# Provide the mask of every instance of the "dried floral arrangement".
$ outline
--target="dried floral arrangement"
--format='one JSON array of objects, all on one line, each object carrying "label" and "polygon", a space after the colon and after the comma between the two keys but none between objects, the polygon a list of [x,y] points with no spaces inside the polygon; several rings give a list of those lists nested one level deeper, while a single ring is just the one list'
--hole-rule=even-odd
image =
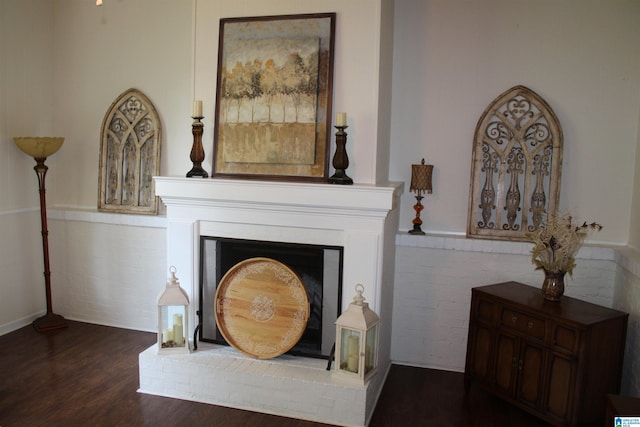
[{"label": "dried floral arrangement", "polygon": [[549,214],[545,225],[532,232],[526,233],[526,237],[535,244],[531,251],[532,257],[531,259],[536,268],[555,273],[566,272],[571,276],[575,265],[575,256],[581,247],[589,233],[593,231],[600,231],[603,227],[595,221],[589,224],[585,222],[581,225],[574,225],[572,216],[567,214],[560,215],[556,214]]}]

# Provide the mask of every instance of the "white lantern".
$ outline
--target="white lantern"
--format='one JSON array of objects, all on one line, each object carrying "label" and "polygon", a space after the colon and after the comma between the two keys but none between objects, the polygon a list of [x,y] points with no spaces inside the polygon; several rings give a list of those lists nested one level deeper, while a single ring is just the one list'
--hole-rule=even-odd
[{"label": "white lantern", "polygon": [[357,295],[353,299],[348,308],[336,321],[336,346],[334,376],[350,380],[358,384],[365,385],[376,372],[377,367],[378,327],[380,320],[377,314],[370,309],[363,296],[364,287],[360,283],[355,287]]},{"label": "white lantern", "polygon": [[164,353],[189,352],[188,334],[188,313],[189,299],[187,294],[180,286],[178,278],[176,276],[176,270],[174,266],[170,267],[171,277],[166,284],[166,288],[158,298],[158,353]]}]

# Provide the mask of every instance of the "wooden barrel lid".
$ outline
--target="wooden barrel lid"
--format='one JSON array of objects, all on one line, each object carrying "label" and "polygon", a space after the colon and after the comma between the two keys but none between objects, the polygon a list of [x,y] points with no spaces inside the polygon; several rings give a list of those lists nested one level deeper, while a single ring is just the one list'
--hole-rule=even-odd
[{"label": "wooden barrel lid", "polygon": [[297,274],[284,264],[270,258],[251,258],[238,263],[229,270],[220,281],[215,296],[215,315],[218,328],[225,339],[232,347],[249,356],[261,359],[273,358],[282,355],[296,345],[305,330],[310,311],[309,302],[305,287]]}]

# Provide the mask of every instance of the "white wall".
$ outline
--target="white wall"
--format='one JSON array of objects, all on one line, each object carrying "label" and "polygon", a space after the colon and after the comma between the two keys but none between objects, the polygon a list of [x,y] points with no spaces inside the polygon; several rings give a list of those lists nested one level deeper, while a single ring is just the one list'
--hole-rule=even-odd
[{"label": "white wall", "polygon": [[[400,232],[397,240],[392,359],[402,363],[463,371],[471,287],[514,279],[538,287],[542,280],[531,264],[526,243],[480,241],[465,238],[473,133],[481,113],[496,96],[514,85],[524,84],[542,96],[552,106],[562,125],[565,143],[560,207],[581,218],[602,222],[605,228],[592,239],[621,245],[640,240],[638,150],[640,102],[640,51],[636,48],[640,35],[640,3],[632,1],[603,2],[586,0],[536,2],[493,0],[479,2],[432,0],[396,0],[390,178],[410,182],[410,163],[418,163],[422,157],[434,165],[434,194],[424,197],[423,229],[432,235],[424,237],[409,236],[402,231],[410,228],[415,199],[408,189],[402,197]],[[573,279],[568,280],[567,295],[630,312],[623,392],[640,396],[637,385],[640,335],[638,252],[626,251],[625,255],[607,256],[589,249],[580,257]]]},{"label": "white wall", "polygon": [[[0,334],[32,321],[36,314],[44,311],[44,283],[38,189],[38,181],[34,171],[35,161],[20,151],[13,142],[13,136],[52,136],[52,55],[53,3],[38,0],[1,0],[0,6],[0,94],[0,269],[3,273],[0,282]],[[57,159],[54,155],[46,162],[52,169],[46,179],[47,186],[55,184]],[[32,31],[35,27],[42,31]]]},{"label": "white wall", "polygon": [[[600,222],[605,228],[593,240],[621,244],[627,244],[630,226],[640,105],[640,51],[637,46],[640,39],[640,2],[624,0],[604,2],[595,0],[538,1],[514,0],[456,1],[396,0],[392,132],[390,179],[410,182],[410,163],[418,163],[422,157],[434,165],[434,191],[424,199],[423,230],[463,234],[466,228],[473,135],[477,121],[484,110],[500,93],[518,84],[526,85],[546,100],[558,116],[564,132],[564,157],[559,208],[572,212],[577,217]],[[401,229],[410,229],[415,197],[407,190],[402,201]]]},{"label": "white wall", "polygon": [[[391,61],[391,53],[388,49],[381,52],[379,41],[381,33],[381,9],[380,0],[351,0],[347,2],[335,0],[315,0],[300,2],[283,0],[275,1],[247,1],[227,0],[215,1],[197,0],[195,51],[195,98],[204,100],[204,121],[205,160],[202,165],[210,172],[211,166],[217,67],[219,18],[332,12],[336,12],[333,111],[347,111],[348,137],[347,150],[350,163],[347,173],[356,183],[376,183],[377,149],[379,143],[384,154],[388,148],[388,132],[380,131],[379,126],[389,126],[389,99],[380,100],[378,94],[379,68],[381,55]],[[387,114],[379,118],[377,107],[379,102],[386,106]],[[170,167],[169,174],[174,175],[180,171]],[[175,159],[185,158],[184,154],[176,152]],[[385,15],[384,20],[388,27],[393,25]]]},{"label": "white wall", "polygon": [[108,0],[100,7],[96,7],[95,2],[83,0],[56,0],[54,10],[54,119],[56,131],[66,137],[65,147],[59,152],[59,161],[69,166],[59,173],[60,184],[51,190],[52,205],[95,209],[97,205],[100,139],[102,122],[113,101],[122,93],[130,88],[137,88],[145,94],[155,106],[162,122],[161,174],[176,169],[174,173],[182,175],[191,168],[170,167],[185,165],[177,159],[188,159],[192,141],[191,131],[192,67],[193,56],[192,39],[193,2],[165,0],[128,0],[124,2]]},{"label": "white wall", "polygon": [[[48,159],[49,172],[46,179],[54,311],[70,318],[138,329],[155,330],[156,319],[148,313],[155,308],[155,299],[167,278],[164,224],[154,219],[105,214],[85,215],[59,209],[80,207],[94,213],[97,205],[99,135],[103,118],[116,96],[133,86],[147,94],[156,107],[163,122],[163,171],[170,162],[166,147],[183,145],[187,157],[191,145],[190,116],[192,77],[192,2],[152,1],[105,2],[104,7],[96,7],[93,1],[0,0],[0,68],[0,175],[0,229],[2,233],[0,267],[4,273],[0,285],[0,334],[28,323],[45,311],[44,284],[37,179],[33,170],[34,162],[17,149],[10,137],[25,135],[59,135],[65,137],[65,143],[58,153]],[[128,305],[112,305],[116,298],[128,300]]]}]

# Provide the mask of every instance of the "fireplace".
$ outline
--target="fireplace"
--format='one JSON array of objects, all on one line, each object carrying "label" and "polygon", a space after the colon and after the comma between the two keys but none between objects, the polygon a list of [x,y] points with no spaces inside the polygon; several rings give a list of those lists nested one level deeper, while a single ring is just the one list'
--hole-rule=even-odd
[{"label": "fireplace", "polygon": [[[199,287],[204,275],[219,276],[223,271],[204,272],[200,269],[201,257],[211,256],[206,250],[203,255],[200,245],[203,240],[210,245],[231,242],[250,242],[249,246],[266,244],[289,248],[308,247],[337,250],[340,258],[339,279],[336,313],[346,310],[355,293],[355,285],[362,284],[370,307],[379,314],[378,373],[365,386],[342,382],[328,371],[326,359],[295,354],[284,354],[273,359],[253,359],[229,347],[213,342],[199,342],[197,351],[182,355],[161,356],[151,347],[140,354],[140,392],[148,393],[341,425],[367,425],[390,365],[391,329],[396,232],[398,225],[398,201],[402,191],[402,184],[376,185],[345,185],[239,180],[154,177],[156,193],[167,207],[167,263],[176,267],[178,276],[191,301],[189,308],[191,336],[197,323],[196,313],[205,302]],[[210,325],[205,335],[216,338]]]},{"label": "fireplace", "polygon": [[216,324],[214,305],[215,294],[221,279],[232,268],[245,260],[262,257],[279,261],[293,270],[299,277],[305,288],[310,307],[309,316],[304,333],[298,342],[288,353],[294,355],[328,359],[335,343],[335,322],[340,313],[342,265],[342,247],[224,238],[209,236],[200,236],[200,265],[199,288],[201,297],[199,303],[199,327],[197,337],[200,341],[228,345]]}]

